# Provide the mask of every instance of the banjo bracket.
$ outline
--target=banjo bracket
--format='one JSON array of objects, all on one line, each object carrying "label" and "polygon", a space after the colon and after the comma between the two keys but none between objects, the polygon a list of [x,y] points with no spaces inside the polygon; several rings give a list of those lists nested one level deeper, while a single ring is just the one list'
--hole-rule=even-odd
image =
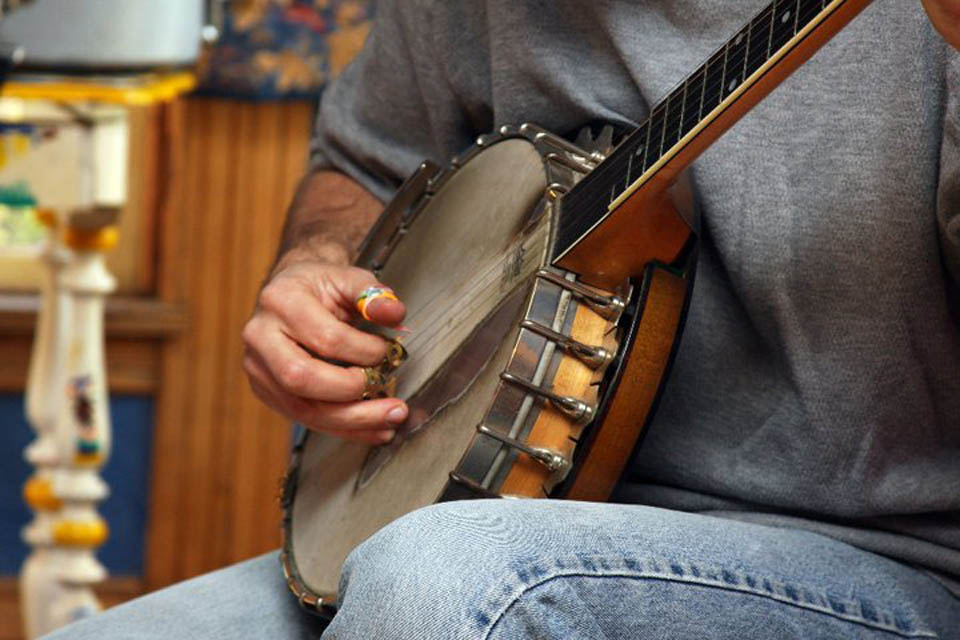
[{"label": "banjo bracket", "polygon": [[480,423],[477,428],[478,433],[492,438],[508,446],[524,453],[543,465],[551,472],[557,476],[557,482],[561,481],[565,478],[571,467],[571,461],[556,451],[547,448],[531,446],[518,440],[499,433]]},{"label": "banjo bracket", "polygon": [[579,399],[571,396],[562,396],[542,387],[536,385],[509,372],[504,372],[499,376],[503,381],[520,388],[534,395],[547,399],[553,406],[580,425],[584,425],[591,422],[596,412],[595,408]]}]

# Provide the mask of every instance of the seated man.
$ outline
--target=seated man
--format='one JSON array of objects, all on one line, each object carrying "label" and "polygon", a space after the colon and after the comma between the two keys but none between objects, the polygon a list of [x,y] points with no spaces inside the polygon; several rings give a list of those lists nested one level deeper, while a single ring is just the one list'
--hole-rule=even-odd
[{"label": "seated man", "polygon": [[[700,158],[691,172],[701,207],[702,241],[698,280],[674,370],[646,443],[613,504],[499,500],[444,503],[405,515],[359,546],[344,566],[339,610],[324,638],[715,638],[960,637],[960,304],[960,30],[958,0],[878,0]],[[566,135],[595,120],[633,127],[671,87],[766,4],[724,0],[404,2],[384,0],[364,52],[326,93],[318,123],[312,171],[303,181],[289,215],[279,256],[245,332],[247,372],[254,390],[268,405],[314,430],[372,443],[386,442],[407,415],[407,405],[393,398],[361,402],[362,370],[310,358],[300,344],[329,360],[367,366],[383,358],[385,343],[346,324],[358,294],[377,280],[348,264],[391,190],[426,157],[441,161],[500,125],[531,121]],[[55,637],[308,637],[321,629],[286,593],[274,554],[165,590],[70,628]],[[404,316],[402,301],[379,300],[368,311],[374,321],[392,325]]]}]

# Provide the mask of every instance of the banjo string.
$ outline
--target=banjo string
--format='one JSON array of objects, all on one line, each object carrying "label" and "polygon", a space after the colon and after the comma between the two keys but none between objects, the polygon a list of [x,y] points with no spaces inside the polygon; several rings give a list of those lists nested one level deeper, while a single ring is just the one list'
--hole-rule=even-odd
[{"label": "banjo string", "polygon": [[[461,306],[447,304],[447,298],[439,293],[430,300],[439,300],[440,312],[435,315],[432,313],[437,304],[420,309],[415,317],[420,318],[425,316],[434,318],[425,328],[417,330],[416,339],[404,344],[411,358],[405,363],[403,379],[417,389],[421,380],[416,379],[431,375],[447,358],[436,359],[432,357],[437,350],[448,349],[448,338],[457,332],[464,322],[477,317],[478,311],[491,310],[497,305],[497,300],[504,297],[498,285],[500,278],[497,268],[502,268],[508,263],[504,258],[510,255],[509,252],[497,257],[484,269],[481,277],[472,279],[470,288],[464,293],[468,302]],[[525,252],[521,268],[525,280],[540,263],[540,252]],[[433,332],[440,322],[441,331]],[[419,345],[427,341],[422,350]]]},{"label": "banjo string", "polygon": [[[417,332],[405,345],[412,358],[423,359],[438,348],[443,346],[444,341],[465,322],[476,316],[478,310],[491,306],[489,302],[503,297],[499,286],[500,278],[497,272],[497,267],[503,268],[507,264],[506,260],[494,261],[485,271],[487,276],[473,279],[473,286],[464,291],[460,298],[467,300],[463,305],[451,305],[446,302],[459,292],[442,292],[434,297],[437,303],[421,308],[411,322]],[[521,271],[532,271],[529,264],[538,257],[532,255],[525,258]],[[425,316],[432,319],[424,328],[416,328],[416,320]],[[426,348],[421,351],[420,344],[427,340]],[[442,329],[434,333],[433,329],[439,324]]]},{"label": "banjo string", "polygon": [[[496,295],[498,287],[489,286],[500,281],[502,273],[508,264],[517,244],[524,245],[544,234],[545,226],[539,231],[518,243],[514,243],[507,252],[499,255],[484,268],[477,277],[471,279],[469,286],[465,289],[454,283],[438,292],[415,312],[409,323],[415,332],[405,346],[412,349],[422,341],[427,339],[434,340],[447,335],[466,317],[472,316],[478,307],[484,307],[492,297]],[[528,271],[532,260],[539,260],[539,253],[525,251],[520,272]],[[450,331],[433,335],[432,330],[438,323],[451,325]],[[466,300],[465,305],[450,305],[450,299]],[[417,326],[418,321],[424,317],[432,319],[422,327]],[[450,318],[458,318],[458,311],[466,311],[470,313],[460,314],[459,322],[450,324]],[[443,313],[449,309],[452,313]]]}]

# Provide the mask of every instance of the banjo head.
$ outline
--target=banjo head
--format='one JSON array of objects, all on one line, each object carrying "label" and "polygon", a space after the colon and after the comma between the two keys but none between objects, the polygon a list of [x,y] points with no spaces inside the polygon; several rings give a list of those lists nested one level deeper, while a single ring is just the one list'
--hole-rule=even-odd
[{"label": "banjo head", "polygon": [[373,447],[307,432],[295,447],[284,491],[284,547],[282,557],[288,585],[308,610],[332,616],[343,562],[350,551],[390,521],[436,501],[504,495],[542,497],[566,492],[575,449],[596,413],[600,383],[618,348],[618,322],[625,306],[622,298],[575,283],[573,275],[547,269],[554,235],[554,200],[589,171],[590,154],[529,124],[479,139],[478,144],[441,172],[426,163],[397,193],[367,238],[357,265],[372,270],[405,301],[410,334],[402,340],[409,358],[398,368],[395,395],[406,400],[411,412],[392,443]]},{"label": "banjo head", "polygon": [[548,184],[543,159],[533,144],[524,138],[509,138],[491,146],[449,175],[442,189],[419,211],[377,275],[406,303],[411,334],[404,342],[410,357],[399,369],[397,395],[409,403],[411,418],[391,445],[373,447],[316,434],[306,435],[295,474],[296,494],[288,510],[290,551],[296,557],[296,570],[304,585],[327,600],[336,592],[342,562],[352,549],[387,523],[415,509],[437,501],[459,459],[470,444],[514,348],[534,272],[544,264],[548,251],[550,220],[540,205]]}]

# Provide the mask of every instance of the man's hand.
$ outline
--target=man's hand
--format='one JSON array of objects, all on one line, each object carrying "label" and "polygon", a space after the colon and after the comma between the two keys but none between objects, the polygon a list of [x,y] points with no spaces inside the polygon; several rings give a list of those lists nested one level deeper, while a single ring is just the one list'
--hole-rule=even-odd
[{"label": "man's hand", "polygon": [[949,44],[960,50],[960,0],[921,0],[933,25]]},{"label": "man's hand", "polygon": [[[380,284],[371,273],[348,265],[357,236],[373,221],[381,205],[357,184],[338,174],[321,174],[305,181],[291,210],[278,261],[260,294],[255,312],[244,328],[245,355],[244,366],[254,393],[271,408],[312,429],[373,444],[388,442],[409,411],[404,403],[394,398],[360,401],[365,379],[361,367],[379,364],[386,354],[386,341],[356,328],[350,323],[356,318],[355,300],[365,288]],[[406,313],[401,302],[383,298],[371,302],[366,311],[373,322],[387,326],[397,325]],[[326,360],[333,360],[359,366],[339,366]],[[304,229],[315,232],[303,236]],[[340,233],[340,239],[329,234]]]}]

